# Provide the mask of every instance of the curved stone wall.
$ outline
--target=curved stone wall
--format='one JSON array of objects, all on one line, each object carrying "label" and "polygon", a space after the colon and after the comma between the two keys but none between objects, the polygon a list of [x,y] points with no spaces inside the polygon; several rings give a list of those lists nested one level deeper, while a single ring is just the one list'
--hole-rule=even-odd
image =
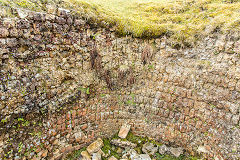
[{"label": "curved stone wall", "polygon": [[37,156],[47,159],[51,157],[60,158],[65,154],[86,145],[99,136],[110,136],[117,132],[122,123],[129,122],[135,134],[151,137],[163,143],[184,147],[191,154],[196,154],[199,147],[204,148],[203,156],[209,159],[238,159],[240,154],[240,131],[239,127],[240,109],[239,105],[240,97],[240,64],[239,60],[240,48],[239,33],[230,33],[226,35],[214,33],[203,40],[194,48],[176,49],[170,46],[171,42],[165,37],[150,40],[136,39],[129,36],[125,37],[117,37],[112,29],[105,29],[97,27],[89,23],[79,15],[73,15],[70,11],[59,8],[49,7],[48,13],[40,13],[19,9],[13,9],[19,17],[11,18],[2,17],[0,23],[0,44],[1,86],[0,117],[1,121],[0,152],[2,157],[13,158],[27,157],[32,158]]}]

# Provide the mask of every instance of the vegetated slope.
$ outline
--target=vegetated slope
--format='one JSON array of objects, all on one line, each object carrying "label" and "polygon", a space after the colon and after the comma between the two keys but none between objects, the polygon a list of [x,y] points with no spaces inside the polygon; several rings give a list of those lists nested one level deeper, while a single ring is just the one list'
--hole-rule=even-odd
[{"label": "vegetated slope", "polygon": [[200,35],[207,34],[214,31],[219,30],[224,32],[230,30],[239,30],[240,22],[240,1],[214,0],[130,0],[132,1],[126,0],[64,0],[73,3],[86,3],[95,8],[99,13],[102,13],[102,17],[108,21],[117,23],[117,31],[122,34],[132,34],[136,37],[154,37],[166,34],[172,37],[177,42],[190,44],[199,38]]},{"label": "vegetated slope", "polygon": [[240,29],[240,0],[130,0],[64,0],[63,1],[57,0],[43,0],[39,1],[33,0],[20,0],[16,1],[12,0],[0,0],[0,3],[11,4],[15,4],[23,7],[32,9],[41,7],[41,4],[57,3],[67,8],[70,8],[80,12],[84,11],[88,16],[89,19],[102,25],[107,26],[115,26],[118,33],[122,35],[132,34],[135,37],[145,38],[146,37],[156,37],[164,35],[168,35],[174,44],[191,45],[203,36],[211,33],[217,31],[219,32],[236,31]]}]

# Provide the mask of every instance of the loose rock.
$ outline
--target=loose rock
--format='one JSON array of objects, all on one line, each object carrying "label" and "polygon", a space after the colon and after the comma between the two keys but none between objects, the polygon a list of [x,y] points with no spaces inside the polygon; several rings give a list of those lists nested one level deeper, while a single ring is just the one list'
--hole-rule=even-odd
[{"label": "loose rock", "polygon": [[26,13],[27,12],[21,9],[17,9],[18,16],[23,19],[24,18],[25,18],[29,15]]},{"label": "loose rock", "polygon": [[91,155],[96,152],[100,150],[103,146],[104,145],[102,140],[103,139],[99,138],[98,139],[88,146],[87,149],[88,153]]},{"label": "loose rock", "polygon": [[170,149],[170,153],[174,155],[175,157],[179,157],[182,153],[183,155],[183,149],[181,147],[175,148],[171,147]]},{"label": "loose rock", "polygon": [[121,139],[113,139],[113,141],[112,139],[110,143],[117,146],[124,148],[133,148],[137,147],[137,144],[131,143],[133,142],[125,141],[121,141]]},{"label": "loose rock", "polygon": [[113,156],[112,156],[107,160],[117,160],[117,158],[116,158]]},{"label": "loose rock", "polygon": [[82,151],[81,154],[83,158],[83,160],[91,160],[91,157],[87,151]]},{"label": "loose rock", "polygon": [[141,154],[138,156],[142,159],[140,160],[151,160],[150,156],[147,154]]},{"label": "loose rock", "polygon": [[168,152],[169,150],[167,146],[166,145],[162,145],[160,146],[159,147],[159,153],[163,155],[164,154]]},{"label": "loose rock", "polygon": [[123,139],[127,137],[128,133],[130,130],[130,128],[131,126],[127,124],[124,124],[121,128],[119,132],[118,136]]},{"label": "loose rock", "polygon": [[151,143],[145,143],[142,148],[143,153],[152,155],[155,154],[158,150],[158,146],[155,145]]},{"label": "loose rock", "polygon": [[203,146],[199,146],[197,150],[198,153],[209,153],[209,151]]},{"label": "loose rock", "polygon": [[98,151],[97,153],[93,153],[92,160],[101,160],[101,155]]},{"label": "loose rock", "polygon": [[136,159],[138,157],[138,153],[133,149],[130,149],[127,154],[129,154],[130,159]]},{"label": "loose rock", "polygon": [[151,160],[150,156],[147,154],[141,154],[136,156],[132,158],[130,159],[132,160]]}]

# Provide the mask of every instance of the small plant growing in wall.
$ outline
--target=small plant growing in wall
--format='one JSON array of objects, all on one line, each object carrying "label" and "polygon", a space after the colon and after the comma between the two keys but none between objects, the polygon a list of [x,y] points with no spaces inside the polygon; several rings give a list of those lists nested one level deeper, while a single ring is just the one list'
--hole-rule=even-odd
[{"label": "small plant growing in wall", "polygon": [[3,124],[7,122],[7,119],[3,119],[2,118],[1,123],[3,123]]},{"label": "small plant growing in wall", "polygon": [[135,94],[131,94],[130,97],[131,95],[131,99],[127,101],[126,102],[127,105],[131,105],[136,106],[136,104],[134,98],[135,100]]},{"label": "small plant growing in wall", "polygon": [[154,69],[154,65],[152,64],[147,66],[149,67],[148,68],[149,70],[153,70]]},{"label": "small plant growing in wall", "polygon": [[141,59],[144,65],[152,58],[151,48],[149,44],[147,44],[143,50],[141,57]]},{"label": "small plant growing in wall", "polygon": [[22,152],[23,144],[21,141],[18,145],[18,153],[21,153]]}]

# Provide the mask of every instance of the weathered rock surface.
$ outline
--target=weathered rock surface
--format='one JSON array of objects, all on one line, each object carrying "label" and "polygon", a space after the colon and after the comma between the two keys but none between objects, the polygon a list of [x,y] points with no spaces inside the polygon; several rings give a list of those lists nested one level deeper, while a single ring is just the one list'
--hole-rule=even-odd
[{"label": "weathered rock surface", "polygon": [[159,146],[159,153],[163,155],[164,154],[166,154],[169,150],[169,149],[166,145],[162,144],[164,145]]},{"label": "weathered rock surface", "polygon": [[123,139],[127,137],[129,130],[130,132],[131,125],[125,124],[123,126],[122,124],[122,128],[121,126],[119,133],[118,134],[119,137]]},{"label": "weathered rock surface", "polygon": [[98,151],[97,153],[93,153],[92,158],[92,160],[101,160],[101,155]]},{"label": "weathered rock surface", "polygon": [[136,144],[135,144],[129,141],[123,141],[120,139],[113,139],[112,141],[111,139],[111,144],[124,148],[134,148],[138,145]]},{"label": "weathered rock surface", "polygon": [[201,154],[202,153],[209,153],[209,151],[203,146],[199,146],[197,150],[197,152]]},{"label": "weathered rock surface", "polygon": [[117,160],[117,158],[116,158],[113,156],[112,156],[107,160]]},{"label": "weathered rock surface", "polygon": [[91,157],[87,151],[83,151],[82,150],[81,155],[83,158],[83,160],[91,160]]},{"label": "weathered rock surface", "polygon": [[94,153],[99,151],[103,146],[103,142],[101,138],[98,138],[98,139],[88,146],[87,149],[88,153],[91,155]]},{"label": "weathered rock surface", "polygon": [[158,146],[151,143],[145,143],[142,148],[143,153],[151,155],[154,155],[158,150]]},{"label": "weathered rock surface", "polygon": [[180,147],[176,148],[170,147],[169,152],[170,150],[170,153],[176,157],[179,157],[182,153],[183,155],[183,149]]}]

